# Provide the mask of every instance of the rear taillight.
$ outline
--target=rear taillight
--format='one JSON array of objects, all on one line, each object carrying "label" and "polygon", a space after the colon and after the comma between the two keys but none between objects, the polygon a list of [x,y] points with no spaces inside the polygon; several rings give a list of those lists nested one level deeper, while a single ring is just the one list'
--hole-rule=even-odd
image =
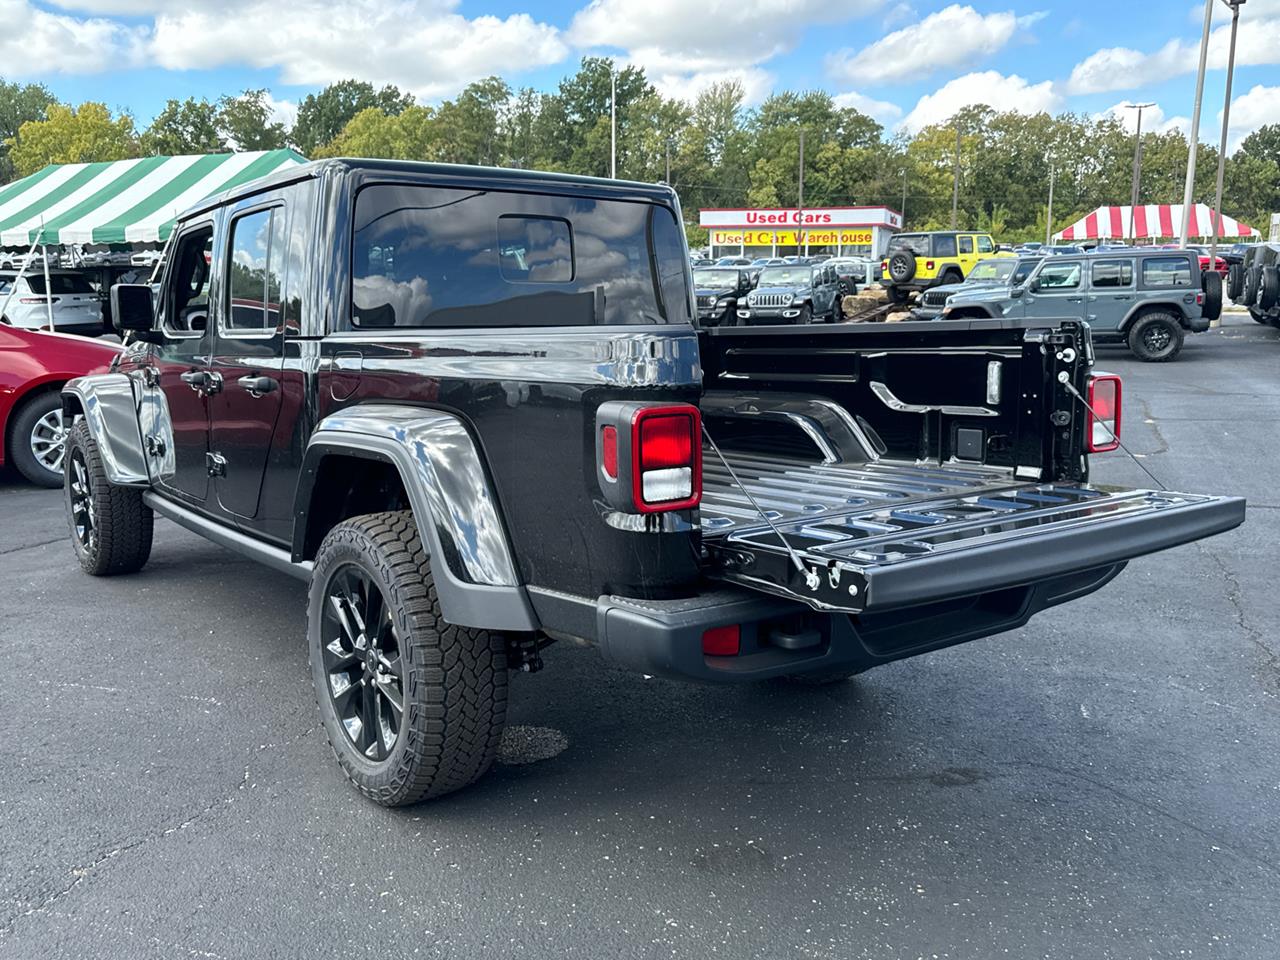
[{"label": "rear taillight", "polygon": [[701,641],[703,655],[714,656],[736,656],[740,653],[741,630],[738,624],[709,628],[703,633]]},{"label": "rear taillight", "polygon": [[59,297],[49,297],[39,296],[37,297],[31,297],[19,298],[19,302],[23,304],[35,304],[58,303]]},{"label": "rear taillight", "polygon": [[597,448],[601,490],[614,508],[633,513],[652,513],[692,508],[700,503],[702,480],[701,420],[697,407],[687,404],[653,404],[613,401],[601,405],[597,413]]},{"label": "rear taillight", "polygon": [[1089,453],[1101,453],[1118,449],[1121,423],[1122,384],[1119,377],[1111,375],[1090,377],[1088,384],[1087,402],[1089,410],[1086,424],[1087,436],[1087,449]]}]

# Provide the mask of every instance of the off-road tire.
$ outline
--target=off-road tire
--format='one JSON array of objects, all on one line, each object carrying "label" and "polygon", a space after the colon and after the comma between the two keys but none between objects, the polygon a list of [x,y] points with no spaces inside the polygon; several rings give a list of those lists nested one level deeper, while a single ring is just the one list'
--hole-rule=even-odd
[{"label": "off-road tire", "polygon": [[[137,572],[147,563],[152,547],[154,519],[153,511],[143,502],[141,489],[112,485],[107,477],[99,449],[83,419],[78,419],[69,431],[64,459],[64,498],[73,548],[83,571],[93,576],[109,576]],[[87,495],[92,504],[95,535],[91,544],[86,544],[77,533],[73,490],[77,482],[76,462],[82,463],[87,484]]]},{"label": "off-road tire", "polygon": [[[310,588],[308,612],[308,644],[313,680],[323,725],[338,762],[362,794],[383,806],[401,806],[444,795],[472,784],[489,769],[497,753],[506,719],[508,676],[504,638],[500,634],[448,624],[443,620],[429,561],[409,510],[356,516],[331,529],[317,552]],[[403,662],[403,712],[398,737],[383,761],[372,761],[357,750],[337,717],[322,653],[322,614],[332,576],[346,564],[363,568],[380,590],[395,629]]]},{"label": "off-road tire", "polygon": [[1256,306],[1260,284],[1261,274],[1261,268],[1256,266],[1248,269],[1244,273],[1241,303],[1246,306]]},{"label": "off-road tire", "polygon": [[962,273],[956,270],[947,270],[942,274],[936,285],[940,285],[958,284],[964,282],[964,277]]},{"label": "off-road tire", "polygon": [[61,469],[51,471],[38,461],[31,448],[32,433],[41,419],[61,406],[61,397],[57,391],[48,391],[28,398],[19,406],[12,418],[9,433],[9,459],[21,475],[34,485],[53,489],[63,486],[63,473]]},{"label": "off-road tire", "polygon": [[896,305],[902,305],[908,302],[910,295],[910,291],[891,285],[886,288],[890,302]]},{"label": "off-road tire", "polygon": [[798,325],[807,325],[813,322],[812,308],[807,303],[801,307],[798,317],[797,315],[795,322]]},{"label": "off-road tire", "polygon": [[900,284],[908,282],[914,278],[916,273],[916,258],[914,252],[907,250],[896,250],[890,256],[888,262],[888,270],[889,278],[895,283]]},{"label": "off-road tire", "polygon": [[1268,324],[1273,322],[1266,312],[1261,310],[1255,306],[1250,306],[1248,309],[1249,314],[1254,321],[1260,324]]},{"label": "off-road tire", "polygon": [[1217,320],[1221,316],[1223,304],[1223,289],[1222,276],[1216,271],[1210,270],[1202,273],[1202,288],[1204,292],[1204,303],[1202,309],[1202,316],[1211,321]]},{"label": "off-road tire", "polygon": [[[1137,319],[1129,330],[1128,343],[1130,350],[1136,357],[1144,362],[1170,362],[1177,357],[1184,343],[1185,335],[1177,317],[1165,311],[1153,311],[1143,315]],[[1150,331],[1161,328],[1168,334],[1167,345],[1160,347],[1154,347],[1149,343]]]},{"label": "off-road tire", "polygon": [[1229,298],[1233,301],[1237,302],[1241,299],[1244,288],[1244,266],[1240,263],[1234,263],[1230,265],[1228,273],[1227,292]]},{"label": "off-road tire", "polygon": [[1280,268],[1275,265],[1269,265],[1261,268],[1256,304],[1263,310],[1270,311],[1280,303]]}]

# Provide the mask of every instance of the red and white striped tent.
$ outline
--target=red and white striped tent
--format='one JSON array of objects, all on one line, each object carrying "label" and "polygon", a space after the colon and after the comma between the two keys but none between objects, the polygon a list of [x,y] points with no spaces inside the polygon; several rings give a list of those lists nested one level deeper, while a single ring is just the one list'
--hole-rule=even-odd
[{"label": "red and white striped tent", "polygon": [[[1183,206],[1179,204],[1148,204],[1135,207],[1127,205],[1100,207],[1071,226],[1054,235],[1056,240],[1075,241],[1090,239],[1154,239],[1175,238],[1180,235]],[[1215,218],[1214,213],[1207,204],[1194,204],[1191,210],[1189,225],[1189,237],[1206,237],[1212,234]],[[1218,233],[1219,238],[1259,236],[1259,232],[1243,222],[1222,215]]]}]

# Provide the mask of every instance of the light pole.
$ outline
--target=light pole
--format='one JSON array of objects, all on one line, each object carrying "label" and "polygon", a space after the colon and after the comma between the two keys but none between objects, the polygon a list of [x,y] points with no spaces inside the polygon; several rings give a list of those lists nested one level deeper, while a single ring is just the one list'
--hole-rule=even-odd
[{"label": "light pole", "polygon": [[1180,246],[1185,249],[1189,239],[1190,214],[1194,195],[1194,184],[1197,157],[1200,119],[1214,0],[1206,0],[1195,95],[1189,140],[1188,160],[1183,199],[1183,205],[1180,238]]},{"label": "light pole", "polygon": [[900,212],[902,217],[902,228],[905,229],[906,221],[907,189],[907,172],[905,167],[900,170],[900,174],[902,178],[902,200]]},{"label": "light pole", "polygon": [[960,169],[961,133],[958,121],[955,122],[956,142],[953,175],[953,199],[951,217],[951,230],[958,230],[958,200]]},{"label": "light pole", "polygon": [[1131,209],[1128,230],[1129,239],[1137,241],[1134,235],[1134,212],[1139,201],[1140,193],[1142,111],[1156,105],[1152,102],[1136,104],[1124,104],[1124,109],[1134,109],[1138,111],[1136,128],[1134,158],[1131,192]]},{"label": "light pole", "polygon": [[1056,169],[1051,160],[1050,165],[1050,172],[1048,200],[1045,247],[1051,246],[1052,236],[1053,210],[1053,202],[1054,184]]},{"label": "light pole", "polygon": [[1228,136],[1235,55],[1240,6],[1247,0],[1223,0],[1232,11],[1232,24],[1231,28],[1224,105],[1216,179],[1215,199],[1211,214],[1212,232],[1209,267],[1212,271],[1216,265],[1216,254],[1221,226],[1221,208],[1224,180],[1224,170]]},{"label": "light pole", "polygon": [[617,175],[616,166],[616,71],[611,61],[610,66],[611,96],[610,101],[610,131],[611,135],[610,178],[615,180]]},{"label": "light pole", "polygon": [[[798,215],[796,236],[797,248],[797,254],[800,254],[801,238],[803,233],[804,217],[804,150],[805,132],[802,127],[799,131],[799,155],[798,178]],[[805,236],[805,245],[807,254],[807,236]]]}]

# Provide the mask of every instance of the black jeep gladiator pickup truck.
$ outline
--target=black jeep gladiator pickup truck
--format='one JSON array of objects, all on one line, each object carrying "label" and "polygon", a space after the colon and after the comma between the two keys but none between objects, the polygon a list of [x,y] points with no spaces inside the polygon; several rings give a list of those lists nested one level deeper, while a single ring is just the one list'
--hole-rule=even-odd
[{"label": "black jeep gladiator pickup truck", "polygon": [[1091,593],[1114,578],[1131,558],[1234,528],[1245,516],[1241,499],[1090,486],[1088,452],[1112,448],[1119,425],[1119,381],[1093,375],[1088,327],[1076,322],[955,321],[849,326],[698,329],[677,196],[667,187],[527,172],[394,162],[330,160],[234,188],[179,217],[159,287],[115,286],[112,315],[133,340],[113,371],[71,381],[62,395],[71,426],[64,476],[72,543],[84,571],[98,576],[138,571],[149,558],[154,513],[309,583],[308,646],[321,717],[337,759],[362,792],[383,805],[405,804],[467,786],[491,765],[504,725],[509,671],[540,666],[539,650],[559,637],[590,641],[611,661],[645,673],[712,681],[842,678],[880,664],[1018,627],[1039,610]]}]

